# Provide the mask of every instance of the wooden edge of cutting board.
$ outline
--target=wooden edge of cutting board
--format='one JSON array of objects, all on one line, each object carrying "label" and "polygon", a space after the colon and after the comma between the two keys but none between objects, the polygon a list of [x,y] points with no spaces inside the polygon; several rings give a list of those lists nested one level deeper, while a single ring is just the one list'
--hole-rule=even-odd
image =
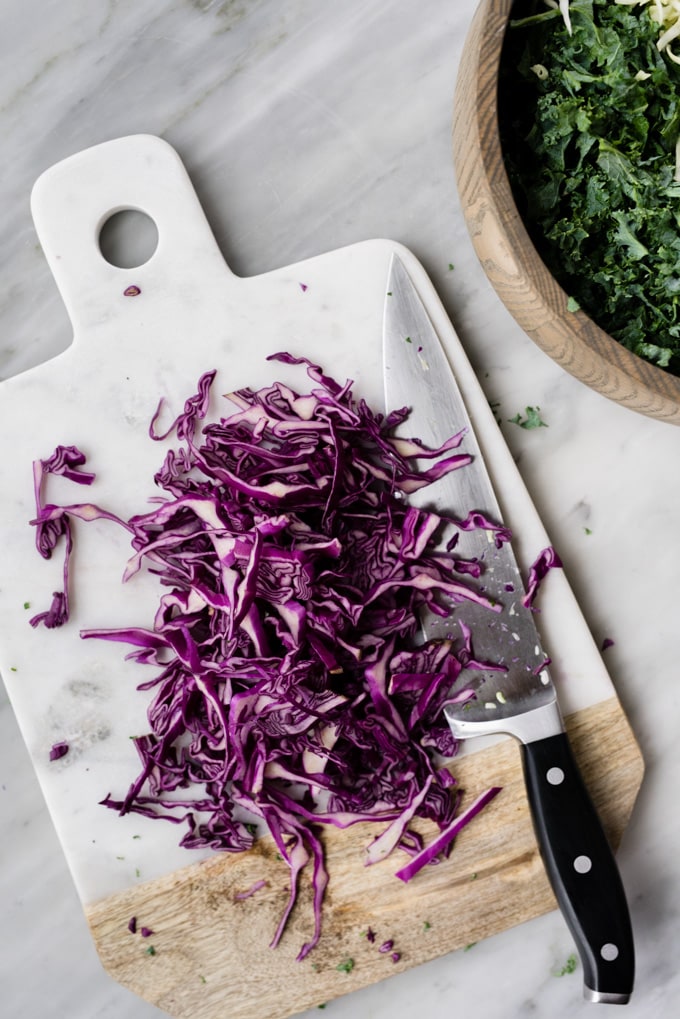
[{"label": "wooden edge of cutting board", "polygon": [[[309,876],[303,873],[299,899],[281,943],[275,950],[268,946],[288,897],[288,872],[270,838],[262,838],[248,854],[222,854],[86,906],[85,911],[103,967],[119,982],[172,1016],[196,1019],[281,1019],[483,939],[557,907],[539,856],[528,811],[518,743],[509,739],[453,762],[452,769],[465,793],[464,806],[490,785],[502,785],[502,791],[458,837],[448,860],[425,868],[408,885],[393,876],[405,859],[401,852],[369,868],[363,866],[364,847],[375,837],[377,826],[362,824],[344,831],[334,829],[324,834],[330,879],[325,901],[321,943],[302,962],[295,961],[300,947],[312,934]],[[616,696],[570,715],[566,722],[575,755],[614,850],[618,847],[642,781],[644,768],[641,752]],[[390,939],[401,958],[396,962],[378,948]],[[263,879],[268,883],[244,899],[235,898]],[[428,840],[435,828],[424,823],[416,825]],[[128,923],[134,915],[139,933],[130,933]],[[364,934],[370,926],[377,936],[371,944]],[[144,938],[139,931],[144,925],[154,933]]]}]

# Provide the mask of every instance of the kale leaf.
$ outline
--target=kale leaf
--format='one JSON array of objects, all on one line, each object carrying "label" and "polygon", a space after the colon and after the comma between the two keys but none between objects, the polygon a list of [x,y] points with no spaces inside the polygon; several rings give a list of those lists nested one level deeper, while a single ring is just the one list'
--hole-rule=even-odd
[{"label": "kale leaf", "polygon": [[605,330],[632,352],[680,376],[680,182],[676,181],[676,145],[680,130],[680,67],[658,51],[659,26],[649,16],[646,7],[632,9],[606,0],[571,0],[571,36],[561,19],[537,0],[516,0],[504,44],[500,68],[499,118],[505,163],[518,207],[539,254],[574,302]]}]

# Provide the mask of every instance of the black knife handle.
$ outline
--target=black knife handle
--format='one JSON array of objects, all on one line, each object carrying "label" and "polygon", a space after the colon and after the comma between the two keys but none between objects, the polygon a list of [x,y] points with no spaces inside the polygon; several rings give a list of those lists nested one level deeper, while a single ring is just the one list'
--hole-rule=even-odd
[{"label": "black knife handle", "polygon": [[625,1005],[633,989],[635,964],[632,928],[624,890],[614,857],[573,756],[566,733],[559,734],[522,744],[523,760],[529,803],[538,845],[556,898],[577,946],[584,972],[584,995],[591,1001]]}]

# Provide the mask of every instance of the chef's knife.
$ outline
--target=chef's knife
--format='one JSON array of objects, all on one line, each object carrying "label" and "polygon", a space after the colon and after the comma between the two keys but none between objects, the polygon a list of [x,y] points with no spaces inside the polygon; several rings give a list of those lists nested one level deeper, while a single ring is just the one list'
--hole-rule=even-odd
[{"label": "chef's knife", "polygon": [[[445,707],[446,719],[456,739],[506,732],[520,741],[529,804],[538,844],[555,896],[577,945],[584,971],[584,997],[593,1002],[624,1004],[630,999],[634,976],[634,945],[625,893],[615,860],[572,754],[532,610],[522,603],[525,590],[511,544],[494,540],[497,532],[489,529],[459,530],[451,526],[441,537],[442,547],[455,537],[454,554],[464,559],[476,559],[483,567],[477,586],[496,607],[496,612],[473,601],[456,604],[447,618],[430,613],[422,617],[423,639],[462,638],[461,621],[472,633],[474,658],[503,667],[466,676],[466,687],[474,677],[475,699]],[[409,407],[411,413],[396,435],[415,437],[434,449],[463,428],[466,434],[459,450],[470,454],[473,461],[409,497],[409,502],[432,508],[446,517],[462,521],[472,509],[501,527],[501,512],[460,392],[433,325],[402,260],[395,254],[391,261],[385,304],[383,345],[386,411]]]}]

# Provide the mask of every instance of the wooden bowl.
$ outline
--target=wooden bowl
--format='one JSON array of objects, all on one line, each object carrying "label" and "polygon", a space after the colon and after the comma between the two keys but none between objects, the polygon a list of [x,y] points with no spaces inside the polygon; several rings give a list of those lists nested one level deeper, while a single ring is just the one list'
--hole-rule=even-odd
[{"label": "wooden bowl", "polygon": [[500,298],[521,327],[544,351],[572,375],[605,396],[643,414],[680,425],[680,379],[634,355],[597,326],[583,311],[571,312],[567,310],[567,296],[538,255],[519,215],[505,169],[498,130],[497,79],[504,34],[514,0],[480,0],[466,41],[457,80],[453,132],[454,163],[463,212],[478,258]]}]

